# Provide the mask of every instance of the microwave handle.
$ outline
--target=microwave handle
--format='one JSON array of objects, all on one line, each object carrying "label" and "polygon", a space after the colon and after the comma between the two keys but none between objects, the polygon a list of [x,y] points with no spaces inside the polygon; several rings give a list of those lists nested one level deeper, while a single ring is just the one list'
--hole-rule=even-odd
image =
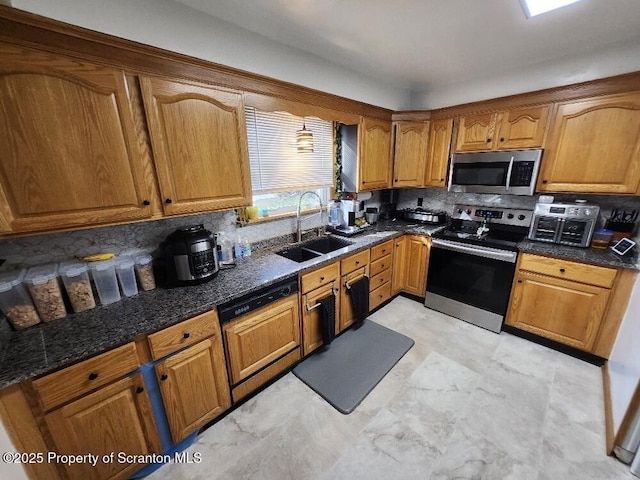
[{"label": "microwave handle", "polygon": [[510,188],[511,177],[513,166],[514,160],[514,156],[511,156],[511,157],[508,168],[506,178],[506,182],[505,189],[508,191]]}]

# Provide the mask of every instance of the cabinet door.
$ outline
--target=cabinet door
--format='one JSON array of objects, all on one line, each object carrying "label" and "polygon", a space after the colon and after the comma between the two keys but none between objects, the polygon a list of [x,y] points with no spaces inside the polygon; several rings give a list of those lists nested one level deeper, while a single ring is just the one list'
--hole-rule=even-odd
[{"label": "cabinet door", "polygon": [[300,336],[298,298],[295,294],[228,324],[223,328],[228,357],[228,361],[232,384],[236,384],[300,345]]},{"label": "cabinet door", "polygon": [[521,271],[517,276],[513,289],[506,323],[518,328],[582,350],[588,351],[592,348],[602,320],[609,296],[610,290],[603,288]]},{"label": "cabinet door", "polygon": [[341,279],[340,294],[340,320],[339,331],[343,331],[354,323],[355,319],[354,311],[352,303],[351,297],[345,284],[351,284],[361,279],[368,274],[368,267],[366,264],[365,266],[347,275],[343,275]]},{"label": "cabinet door", "polygon": [[226,209],[251,204],[251,185],[242,94],[154,78],[144,78],[140,79],[165,213],[170,214],[182,214]]},{"label": "cabinet door", "polygon": [[549,111],[549,106],[543,106],[515,109],[504,112],[500,114],[500,124],[497,136],[496,148],[501,149],[534,148],[542,147],[544,136],[546,130]]},{"label": "cabinet door", "polygon": [[104,455],[121,452],[134,456],[160,453],[161,449],[142,375],[138,374],[112,384],[45,415],[45,421],[55,444],[57,454],[84,455],[90,453],[98,456],[98,462],[94,468],[88,463],[79,463],[63,467],[70,479],[125,479],[145,464],[113,461],[105,463],[101,460]]},{"label": "cabinet door", "polygon": [[359,132],[359,141],[358,166],[360,182],[359,191],[387,188],[391,186],[391,154],[390,150],[391,126],[389,122],[367,118],[363,118],[360,125]]},{"label": "cabinet door", "polygon": [[407,280],[407,248],[409,236],[405,235],[394,240],[394,247],[392,269],[393,272],[392,277],[392,283],[391,294],[394,295],[405,289],[405,287]]},{"label": "cabinet door", "polygon": [[453,119],[442,119],[431,121],[429,132],[428,150],[424,185],[438,187],[446,187],[447,172],[453,128]]},{"label": "cabinet door", "polygon": [[[321,307],[317,307],[310,310],[307,307],[307,302],[310,307],[314,307],[318,300],[333,294],[333,283],[329,283],[310,292],[302,295],[302,304],[301,308],[303,348],[303,355],[305,356],[323,345],[322,337],[321,322],[322,317],[321,312]],[[335,313],[336,323],[336,333],[339,333],[339,298],[336,298],[336,309]],[[335,284],[337,286],[337,280]]]},{"label": "cabinet door", "polygon": [[415,235],[407,236],[407,243],[405,252],[405,276],[404,291],[421,297],[425,296],[427,264],[429,249],[429,239],[423,236]]},{"label": "cabinet door", "polygon": [[427,145],[429,129],[429,122],[399,122],[394,125],[395,134],[395,138],[393,174],[393,187],[413,187],[422,185],[424,178],[424,172],[427,155]]},{"label": "cabinet door", "polygon": [[151,216],[151,175],[138,145],[138,137],[124,72],[17,47],[2,45],[0,49],[0,188],[0,230],[19,232],[42,231],[104,223],[143,219]]},{"label": "cabinet door", "polygon": [[485,114],[481,115],[473,115],[461,117],[457,135],[456,150],[458,152],[478,151],[489,150],[493,148],[497,114]]},{"label": "cabinet door", "polygon": [[539,177],[538,190],[545,191],[585,192],[596,193],[629,194],[637,193],[640,179],[640,92],[602,97],[578,102],[564,103],[558,106],[552,121]]},{"label": "cabinet door", "polygon": [[192,346],[156,365],[156,372],[159,382],[173,441],[177,443],[228,409],[231,403],[222,344],[219,335]]}]

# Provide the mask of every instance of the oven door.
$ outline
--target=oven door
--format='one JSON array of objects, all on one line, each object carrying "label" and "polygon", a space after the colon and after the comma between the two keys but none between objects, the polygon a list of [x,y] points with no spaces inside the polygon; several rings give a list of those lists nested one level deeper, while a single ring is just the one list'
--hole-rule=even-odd
[{"label": "oven door", "polygon": [[498,333],[501,329],[508,304],[514,275],[517,252],[466,244],[435,238],[432,241],[428,271],[427,292],[425,302],[426,306]]}]

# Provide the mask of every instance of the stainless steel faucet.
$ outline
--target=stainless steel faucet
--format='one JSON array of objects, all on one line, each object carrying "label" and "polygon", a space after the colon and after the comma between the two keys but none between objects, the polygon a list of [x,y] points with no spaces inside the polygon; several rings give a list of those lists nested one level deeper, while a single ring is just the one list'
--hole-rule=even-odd
[{"label": "stainless steel faucet", "polygon": [[322,227],[324,227],[323,217],[324,209],[323,203],[321,198],[316,192],[312,191],[305,191],[300,196],[297,208],[296,224],[297,226],[296,230],[297,232],[297,242],[300,242],[302,234],[301,229],[302,218],[301,217],[301,205],[303,197],[308,194],[313,194],[318,198],[320,206],[320,212],[311,214],[306,217],[307,218],[320,214]]}]

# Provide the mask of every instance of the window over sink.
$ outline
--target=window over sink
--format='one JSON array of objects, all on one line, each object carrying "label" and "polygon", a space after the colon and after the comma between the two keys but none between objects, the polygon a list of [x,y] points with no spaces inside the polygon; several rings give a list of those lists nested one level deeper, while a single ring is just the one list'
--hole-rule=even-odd
[{"label": "window over sink", "polygon": [[[301,193],[307,190],[312,190],[319,194],[325,205],[329,201],[330,190],[334,185],[335,154],[334,145],[334,123],[314,117],[299,117],[286,112],[267,112],[258,110],[253,107],[245,107],[253,198],[253,205],[257,207],[261,216],[278,215],[295,212]],[[296,133],[304,127],[313,134],[313,151],[299,152],[296,142]],[[317,207],[317,199],[313,196],[308,196],[303,199],[302,209],[311,209]]]}]

